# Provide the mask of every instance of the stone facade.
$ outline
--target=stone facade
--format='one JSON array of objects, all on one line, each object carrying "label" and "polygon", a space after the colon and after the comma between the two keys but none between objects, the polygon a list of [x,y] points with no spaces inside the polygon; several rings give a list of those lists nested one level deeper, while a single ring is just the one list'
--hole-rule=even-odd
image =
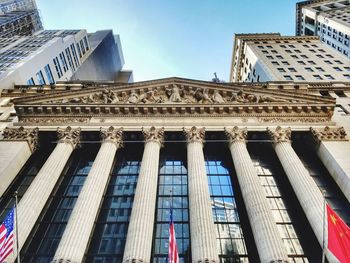
[{"label": "stone facade", "polygon": [[[0,163],[11,163],[6,169],[13,172],[1,194],[4,198],[12,194],[11,182],[18,179],[16,175],[30,157],[37,146],[46,147],[40,140],[47,136],[54,136],[55,147],[22,197],[18,205],[19,242],[21,253],[25,254],[42,220],[43,215],[50,205],[50,195],[55,195],[65,168],[72,166],[71,156],[80,146],[93,143],[98,145],[98,151],[79,193],[51,258],[55,262],[83,262],[89,260],[89,248],[95,241],[92,236],[104,206],[103,201],[110,193],[109,183],[114,164],[122,159],[122,146],[142,142],[142,146],[135,151],[143,154],[130,213],[123,248],[123,256],[117,259],[123,262],[153,262],[163,247],[158,252],[155,237],[159,231],[159,216],[157,211],[161,207],[159,190],[161,185],[159,170],[162,152],[171,148],[177,150],[181,143],[185,144],[188,208],[189,237],[178,235],[179,239],[189,238],[191,262],[220,262],[223,258],[234,259],[242,257],[243,262],[255,259],[252,250],[256,249],[256,257],[262,262],[288,262],[292,254],[285,243],[286,234],[280,231],[280,226],[270,199],[266,197],[266,189],[256,168],[256,163],[250,155],[250,146],[260,140],[272,146],[284,173],[280,175],[287,181],[296,197],[297,206],[305,218],[315,242],[311,245],[317,249],[322,243],[323,195],[293,147],[301,136],[310,136],[308,142],[314,144],[314,150],[345,197],[349,200],[350,187],[349,178],[350,169],[344,156],[350,149],[345,130],[332,121],[335,105],[335,99],[311,95],[307,86],[297,89],[287,85],[282,89],[273,84],[261,84],[216,83],[176,78],[126,84],[103,84],[92,86],[76,86],[68,91],[67,87],[57,86],[56,92],[50,89],[18,91],[3,91],[2,97],[18,97],[12,101],[19,120],[3,131],[3,138],[0,142],[0,149],[10,149],[0,151]],[[232,233],[223,239],[218,217],[213,217],[213,212],[220,204],[213,193],[212,181],[207,159],[207,151],[214,142],[226,143],[226,147],[217,151],[228,151],[228,159],[235,169],[231,176],[242,202],[238,205],[240,216],[248,218],[243,231],[248,248],[244,255],[229,254],[220,243],[224,239],[239,239]],[[304,254],[295,255],[301,258],[308,256],[306,245]],[[236,225],[232,223],[227,225],[231,232]],[[170,198],[180,198],[175,191]],[[181,250],[181,257],[190,256]],[[6,178],[0,169],[0,179]],[[168,222],[163,219],[162,224],[168,226]],[[333,262],[331,255],[327,254],[327,258]],[[228,213],[225,218],[234,218]],[[253,136],[263,136],[259,140]]]}]

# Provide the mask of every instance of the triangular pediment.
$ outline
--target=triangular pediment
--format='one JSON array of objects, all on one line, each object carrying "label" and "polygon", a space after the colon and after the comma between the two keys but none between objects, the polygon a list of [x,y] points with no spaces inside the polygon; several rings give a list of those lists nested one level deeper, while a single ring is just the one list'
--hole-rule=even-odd
[{"label": "triangular pediment", "polygon": [[335,102],[333,98],[324,98],[295,91],[265,89],[260,85],[251,85],[243,83],[217,83],[177,78],[169,78],[157,80],[115,85],[111,84],[56,92],[19,98],[14,100],[15,107],[20,117],[31,116],[35,114],[43,115],[56,113],[62,115],[112,115],[119,114],[126,116],[150,114],[155,115],[232,115],[270,115],[276,113],[281,115],[315,114],[329,117],[333,110]]}]

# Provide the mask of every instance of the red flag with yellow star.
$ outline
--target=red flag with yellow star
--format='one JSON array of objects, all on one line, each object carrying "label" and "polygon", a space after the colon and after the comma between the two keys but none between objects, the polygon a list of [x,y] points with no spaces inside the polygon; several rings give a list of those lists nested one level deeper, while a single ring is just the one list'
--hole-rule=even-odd
[{"label": "red flag with yellow star", "polygon": [[350,263],[350,228],[346,224],[331,208],[328,204],[326,206],[327,210],[328,232],[328,248],[341,263]]}]

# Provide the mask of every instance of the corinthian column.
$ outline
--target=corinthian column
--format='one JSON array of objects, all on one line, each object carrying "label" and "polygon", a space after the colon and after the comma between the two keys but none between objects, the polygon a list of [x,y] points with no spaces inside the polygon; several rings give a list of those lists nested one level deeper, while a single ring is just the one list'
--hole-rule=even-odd
[{"label": "corinthian column", "polygon": [[37,146],[38,138],[38,128],[32,129],[26,129],[22,127],[17,129],[11,128],[6,128],[3,132],[3,139],[0,140],[0,198],[11,183],[24,165],[31,155],[35,150]]},{"label": "corinthian column", "polygon": [[57,129],[59,140],[55,148],[29,187],[20,201],[18,207],[18,229],[19,249],[21,249],[38,218],[47,201],[59,178],[72,152],[78,143],[79,143],[80,129],[72,129],[70,126],[65,129]]},{"label": "corinthian column", "polygon": [[350,164],[349,160],[350,152],[350,143],[346,137],[346,133],[344,127],[336,128],[332,128],[326,127],[322,130],[318,130],[313,128],[310,128],[311,131],[317,144],[316,146],[316,150],[319,157],[347,199],[350,203]]},{"label": "corinthian column", "polygon": [[241,129],[235,127],[231,130],[225,130],[230,142],[230,149],[236,173],[248,215],[253,234],[261,262],[265,263],[274,262],[289,262],[288,257],[283,244],[268,204],[266,198],[263,188],[260,183],[259,179],[248,152],[246,146],[245,142],[247,134],[247,129]]},{"label": "corinthian column", "polygon": [[292,147],[290,139],[291,137],[291,128],[282,129],[282,128],[278,126],[275,131],[268,129],[268,132],[271,138],[274,142],[274,148],[291,185],[308,220],[321,246],[323,241],[323,230],[322,226],[323,214],[323,197],[321,192],[314,181],[311,177]]},{"label": "corinthian column", "polygon": [[205,128],[192,127],[191,129],[184,129],[187,140],[188,177],[190,222],[192,262],[219,262],[218,255],[218,250],[216,238],[216,233],[213,218],[207,176],[205,166],[203,151],[203,146],[205,134]]},{"label": "corinthian column", "polygon": [[69,220],[54,257],[53,262],[82,262],[94,224],[96,217],[97,217],[100,205],[108,180],[110,174],[117,149],[121,146],[122,140],[122,128],[116,129],[111,127],[106,130],[101,128],[101,133],[103,140],[103,142],[97,155],[80,193]]},{"label": "corinthian column", "polygon": [[123,262],[134,263],[149,263],[151,260],[151,254],[153,230],[156,204],[157,186],[159,163],[159,153],[162,145],[164,133],[164,128],[158,129],[154,127],[143,131],[145,139],[145,145],[140,172],[138,178],[137,184],[127,236],[123,258]]}]

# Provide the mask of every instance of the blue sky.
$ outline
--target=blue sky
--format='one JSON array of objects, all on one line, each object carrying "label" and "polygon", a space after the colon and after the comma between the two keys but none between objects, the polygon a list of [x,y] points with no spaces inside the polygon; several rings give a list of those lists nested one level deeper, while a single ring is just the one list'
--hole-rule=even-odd
[{"label": "blue sky", "polygon": [[279,32],[283,35],[295,35],[295,4],[299,0],[98,0],[62,0],[58,1],[42,0],[37,0],[37,4],[40,11],[45,29],[85,29],[89,32],[105,29],[113,29],[114,34],[120,34],[125,61],[124,69],[132,69],[134,73],[134,80],[138,81],[175,76],[210,81],[216,71],[219,78],[228,82],[233,43],[234,33]]}]

